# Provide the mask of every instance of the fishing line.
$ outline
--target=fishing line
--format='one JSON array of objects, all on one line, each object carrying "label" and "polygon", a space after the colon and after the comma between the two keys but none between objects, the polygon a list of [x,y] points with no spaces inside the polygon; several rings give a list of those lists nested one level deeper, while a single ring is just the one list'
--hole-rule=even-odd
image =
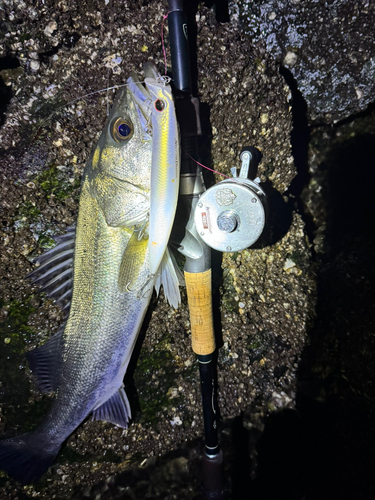
[{"label": "fishing line", "polygon": [[[161,25],[161,38],[163,54],[164,58],[165,70],[165,75],[167,75],[167,66],[166,53],[164,41],[164,29],[165,21],[168,17],[170,13],[169,11],[166,15],[163,15],[163,17]],[[222,173],[208,167],[202,164],[189,155],[185,150],[183,150],[187,156],[188,156],[196,163],[200,166],[208,170],[221,176],[229,179],[230,177]]]},{"label": "fishing line", "polygon": [[[86,98],[99,93],[117,89],[123,87],[131,85],[129,84],[122,84],[120,85],[116,85],[111,87],[103,88],[105,89],[100,89],[84,95],[72,100],[65,104],[57,108],[49,115],[42,121],[41,126],[42,126],[57,113],[61,112],[63,109],[78,101],[86,99]],[[139,83],[145,83],[144,79],[143,81],[139,81]],[[107,107],[108,105],[108,97],[107,99]]]},{"label": "fishing line", "polygon": [[[102,92],[107,92],[107,117],[109,114],[109,90],[112,90],[124,87],[130,84],[120,84],[122,85],[117,85],[103,89],[98,90],[84,95],[70,101],[66,104],[57,109],[54,113],[58,112],[59,110],[64,108],[75,102],[80,100]],[[167,75],[167,61],[165,45],[164,40],[164,31],[165,21],[168,17],[170,12],[163,16],[161,27],[161,38],[163,54],[165,69],[165,75]],[[109,85],[109,70],[108,68],[107,81]],[[145,81],[140,81],[137,83],[145,83]],[[219,175],[224,175],[223,173]],[[203,167],[208,168],[209,167]],[[111,44],[111,39],[110,42]],[[168,83],[170,82],[165,82]]]},{"label": "fishing line", "polygon": [[[56,113],[60,110],[79,100],[84,99],[93,95],[111,90],[113,90],[127,86],[131,85],[129,84],[120,84],[122,85],[117,85],[98,90],[79,97],[62,106],[53,112],[52,115]],[[183,150],[185,154],[191,158],[191,160],[192,160],[200,166],[208,170],[221,176],[229,179],[230,177],[225,174],[204,165],[196,160],[188,153],[184,150]],[[137,83],[145,83],[145,81],[140,81]]]},{"label": "fishing line", "polygon": [[[82,99],[84,99],[93,95],[99,93],[111,90],[117,89],[123,87],[131,85],[129,84],[120,84],[122,85],[117,85],[98,90],[92,92],[79,97],[71,101],[63,106],[61,107],[65,107],[68,106],[73,103]],[[145,81],[140,81],[137,83],[145,83]]]},{"label": "fishing line", "polygon": [[[122,85],[117,85],[97,90],[79,97],[70,101],[59,108],[54,112],[56,112],[61,109],[68,106],[73,103],[82,99],[86,99],[86,98],[96,94],[98,93],[105,92],[110,90],[114,90],[120,88],[131,85],[132,84],[120,84]],[[167,76],[167,77],[162,76],[162,80],[160,80],[164,83],[168,83],[173,80],[173,79]],[[137,83],[141,83],[142,84],[146,83],[145,80],[139,80],[141,81],[137,81]]]},{"label": "fishing line", "polygon": [[[85,99],[85,98],[98,93],[107,91],[107,109],[108,107],[108,91],[120,88],[130,84],[123,84],[121,85],[117,85],[103,89],[98,90],[82,96],[75,99],[58,109],[60,109],[69,105],[81,99]],[[168,17],[170,12],[163,16],[161,27],[161,38],[163,54],[165,67],[165,75],[167,75],[167,62],[165,45],[164,40],[164,29],[165,21]],[[145,83],[145,81],[140,81],[137,83]],[[169,83],[170,80],[163,83]],[[108,114],[108,108],[107,110],[107,116]],[[108,76],[109,79],[109,75]]]},{"label": "fishing line", "polygon": [[161,26],[161,38],[163,54],[164,58],[165,68],[165,75],[167,75],[167,63],[165,46],[164,41],[164,28],[165,20],[167,19],[170,12],[169,12],[165,15],[163,15],[163,18]]},{"label": "fishing line", "polygon": [[225,174],[224,174],[220,172],[210,168],[204,165],[196,160],[188,153],[183,148],[184,153],[188,156],[196,163],[200,166],[210,171],[226,178],[230,179],[230,177]]},{"label": "fishing line", "polygon": [[[107,116],[109,116],[109,90],[110,74],[110,69],[108,65],[107,70]],[[109,51],[111,54],[111,38],[109,38]]]}]

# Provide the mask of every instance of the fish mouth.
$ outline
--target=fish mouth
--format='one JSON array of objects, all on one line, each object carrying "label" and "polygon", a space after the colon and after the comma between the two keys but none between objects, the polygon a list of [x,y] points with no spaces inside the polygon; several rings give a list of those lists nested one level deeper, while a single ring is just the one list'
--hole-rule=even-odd
[{"label": "fish mouth", "polygon": [[132,99],[134,103],[138,116],[140,122],[143,130],[148,134],[152,133],[151,123],[152,101],[151,96],[147,90],[138,79],[137,75],[132,72],[130,76],[127,80]]},{"label": "fish mouth", "polygon": [[[139,79],[135,72],[131,72],[130,76],[127,80],[128,86],[140,120],[143,131],[152,136],[151,117],[153,101],[151,94]],[[161,77],[154,62],[149,61],[144,64],[144,70],[145,80],[148,79],[159,80]]]}]

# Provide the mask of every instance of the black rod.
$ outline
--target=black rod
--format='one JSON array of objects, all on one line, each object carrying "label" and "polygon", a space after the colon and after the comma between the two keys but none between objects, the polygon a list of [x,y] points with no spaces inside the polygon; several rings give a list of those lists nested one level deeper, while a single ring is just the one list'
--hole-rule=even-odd
[{"label": "black rod", "polygon": [[183,7],[183,0],[168,0],[169,7],[168,24],[171,43],[171,58],[172,62],[174,86],[178,90],[190,93],[192,89],[188,40],[187,25],[187,19]]},{"label": "black rod", "polygon": [[[173,84],[175,91],[175,101],[177,118],[180,126],[182,151],[180,193],[183,203],[190,211],[187,221],[185,237],[179,251],[186,256],[185,273],[194,274],[198,277],[204,275],[211,269],[211,250],[199,237],[196,231],[193,214],[200,195],[205,189],[200,167],[190,157],[198,160],[198,137],[201,133],[199,106],[199,99],[192,96],[192,85],[187,32],[187,19],[183,10],[183,0],[168,0],[169,12],[168,19],[172,65]],[[216,357],[215,352],[208,351],[205,355],[196,353],[199,362],[205,437],[205,450],[202,457],[203,473],[203,490],[207,498],[221,500],[225,498],[225,491],[223,483],[223,454],[219,447],[218,440],[215,381]],[[190,244],[193,238],[202,249],[202,255],[198,257],[194,256],[183,250],[185,241]]]},{"label": "black rod", "polygon": [[205,451],[208,456],[218,455],[219,451],[217,429],[217,419],[216,402],[214,368],[214,357],[212,353],[208,355],[197,355],[199,363],[201,385],[202,401],[204,419],[205,437]]}]

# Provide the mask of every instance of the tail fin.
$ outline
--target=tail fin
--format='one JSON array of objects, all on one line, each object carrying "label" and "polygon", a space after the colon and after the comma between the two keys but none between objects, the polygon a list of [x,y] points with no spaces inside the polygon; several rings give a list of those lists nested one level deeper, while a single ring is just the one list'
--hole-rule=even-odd
[{"label": "tail fin", "polygon": [[51,454],[41,452],[41,450],[31,446],[28,442],[32,434],[26,433],[11,439],[0,441],[0,469],[5,471],[11,476],[22,484],[29,484],[37,481],[48,469],[53,462],[59,450]]}]

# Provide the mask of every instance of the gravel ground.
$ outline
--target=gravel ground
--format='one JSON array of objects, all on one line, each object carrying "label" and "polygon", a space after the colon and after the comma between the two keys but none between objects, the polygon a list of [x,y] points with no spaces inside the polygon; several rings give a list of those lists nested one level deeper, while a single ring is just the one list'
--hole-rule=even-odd
[{"label": "gravel ground", "polygon": [[[235,20],[225,24],[217,23],[213,10],[202,5],[195,16],[197,28],[197,66],[199,98],[209,112],[211,166],[227,174],[238,161],[242,146],[257,146],[264,155],[258,173],[269,196],[271,214],[265,234],[254,248],[231,254],[215,255],[215,300],[220,350],[218,356],[218,402],[222,419],[220,436],[224,452],[227,487],[232,498],[324,498],[327,491],[320,480],[313,485],[314,474],[333,470],[332,485],[341,480],[338,466],[325,469],[317,457],[328,450],[318,446],[330,430],[337,440],[327,440],[337,451],[347,435],[345,425],[335,434],[331,428],[340,408],[340,396],[318,400],[340,371],[341,359],[348,360],[351,381],[354,368],[349,356],[358,344],[346,344],[344,358],[337,355],[337,333],[345,328],[336,319],[345,317],[349,305],[344,301],[338,310],[334,299],[348,292],[331,269],[348,270],[342,263],[355,258],[364,241],[353,235],[351,251],[333,246],[335,223],[329,225],[326,205],[331,195],[319,185],[335,186],[334,181],[323,174],[327,160],[316,158],[328,128],[311,143],[310,156],[304,165],[291,146],[290,135],[297,118],[289,109],[298,105],[295,89],[288,87],[275,60],[261,41],[254,43],[241,32]],[[59,309],[24,278],[33,267],[30,260],[52,244],[51,236],[62,232],[76,220],[81,171],[103,127],[107,109],[107,93],[83,97],[96,90],[123,83],[131,70],[141,71],[142,63],[151,58],[163,69],[160,32],[165,3],[83,1],[73,5],[47,0],[37,9],[32,1],[4,2],[0,51],[5,68],[1,72],[6,91],[13,93],[0,130],[0,167],[2,178],[0,201],[2,229],[0,273],[1,283],[0,324],[1,433],[6,437],[31,429],[48,410],[49,398],[36,392],[23,354],[42,343],[58,329],[64,317]],[[190,347],[190,328],[185,290],[179,311],[170,310],[162,297],[153,299],[140,338],[135,359],[125,380],[135,420],[126,431],[106,423],[85,421],[68,440],[55,464],[38,484],[22,488],[4,474],[0,479],[0,498],[105,498],[200,499],[202,424],[198,368]],[[365,333],[366,366],[370,366],[370,333]],[[354,392],[372,375],[361,371]],[[300,179],[308,178],[306,191],[298,190],[297,167]],[[371,396],[367,385],[357,398]],[[355,366],[363,366],[360,353],[355,358]],[[309,433],[315,415],[319,425]],[[324,455],[338,464],[336,454]],[[368,275],[366,294],[372,292]],[[333,143],[327,140],[324,147],[330,150]],[[168,33],[165,44],[169,63]],[[336,311],[330,320],[327,311]],[[366,302],[366,318],[371,316]]]}]

